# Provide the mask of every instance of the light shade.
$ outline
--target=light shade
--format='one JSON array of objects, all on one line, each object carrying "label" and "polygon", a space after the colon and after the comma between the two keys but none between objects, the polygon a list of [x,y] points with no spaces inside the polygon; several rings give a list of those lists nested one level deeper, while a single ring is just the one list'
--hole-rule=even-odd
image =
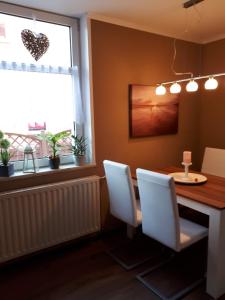
[{"label": "light shade", "polygon": [[157,87],[155,91],[156,95],[165,95],[166,93],[166,88],[162,85],[161,85]]},{"label": "light shade", "polygon": [[170,88],[170,93],[175,94],[176,94],[181,92],[181,85],[176,82],[172,84]]},{"label": "light shade", "polygon": [[192,79],[193,80],[190,80],[188,84],[186,86],[186,91],[190,92],[194,92],[198,90],[198,86],[197,82]]},{"label": "light shade", "polygon": [[204,86],[206,90],[213,90],[217,88],[218,86],[218,81],[212,77],[211,77],[205,82]]}]

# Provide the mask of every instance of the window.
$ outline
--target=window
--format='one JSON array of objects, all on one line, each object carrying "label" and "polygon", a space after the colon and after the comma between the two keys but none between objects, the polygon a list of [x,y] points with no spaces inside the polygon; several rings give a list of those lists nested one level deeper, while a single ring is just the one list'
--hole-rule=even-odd
[{"label": "window", "polygon": [[[49,154],[49,149],[41,142],[37,139],[37,135],[43,131],[49,131],[54,133],[66,130],[72,132],[74,127],[74,123],[83,119],[82,104],[80,94],[80,88],[78,68],[79,62],[79,49],[78,40],[77,21],[71,18],[73,25],[67,25],[66,22],[50,22],[48,18],[40,20],[35,20],[24,17],[0,13],[0,80],[1,84],[0,95],[0,105],[1,109],[0,118],[0,128],[8,137],[11,140],[13,149],[13,160],[21,160],[23,157],[23,150],[26,144],[30,144],[36,151],[36,157],[41,158],[45,157]],[[21,30],[28,29],[37,34],[42,33],[48,37],[50,45],[46,53],[36,62],[23,43],[21,37]],[[70,162],[71,154],[70,150],[71,142],[69,137],[64,141],[62,153],[65,157],[65,162]],[[42,159],[39,163],[40,166],[47,164],[46,160]],[[81,135],[83,126],[77,126]],[[44,13],[45,16],[49,14]]]}]

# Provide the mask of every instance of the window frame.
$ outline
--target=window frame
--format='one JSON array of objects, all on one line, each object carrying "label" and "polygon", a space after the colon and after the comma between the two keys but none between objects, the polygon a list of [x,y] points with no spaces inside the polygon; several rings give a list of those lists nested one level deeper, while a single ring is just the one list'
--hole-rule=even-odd
[{"label": "window frame", "polygon": [[[84,134],[88,139],[89,147],[90,165],[96,165],[95,159],[94,142],[94,134],[93,109],[93,105],[92,82],[84,83],[84,79],[89,81],[91,78],[91,57],[90,53],[91,49],[90,44],[90,19],[85,16],[80,19],[74,18],[69,17],[50,12],[43,11],[30,8],[7,3],[0,2],[0,12],[6,14],[22,17],[22,18],[35,19],[39,21],[47,22],[60,25],[69,26],[70,30],[70,34],[71,58],[72,66],[77,65],[80,75],[81,92],[84,98],[85,98],[83,102],[84,108],[85,120],[89,119],[89,123],[87,125],[86,120],[83,126],[79,130],[80,133],[84,132]],[[83,49],[85,53],[82,55]]]},{"label": "window frame", "polygon": [[72,56],[71,58],[72,66],[77,65],[79,70],[80,68],[80,50],[79,27],[79,19],[77,18],[72,18],[48,12],[38,10],[6,3],[0,3],[0,13],[2,13],[20,17],[25,18],[31,19],[31,20],[35,18],[38,21],[48,22],[50,23],[67,26],[70,28],[70,34],[71,52]]}]

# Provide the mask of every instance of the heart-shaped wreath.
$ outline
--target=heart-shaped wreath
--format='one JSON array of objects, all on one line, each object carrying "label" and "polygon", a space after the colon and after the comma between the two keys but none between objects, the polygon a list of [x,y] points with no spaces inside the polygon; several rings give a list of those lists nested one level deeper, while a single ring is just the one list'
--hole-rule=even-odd
[{"label": "heart-shaped wreath", "polygon": [[49,41],[46,35],[45,35],[41,33],[37,34],[28,29],[24,29],[21,33],[21,37],[24,45],[34,58],[36,61],[40,59],[42,55],[46,52],[49,46]]}]

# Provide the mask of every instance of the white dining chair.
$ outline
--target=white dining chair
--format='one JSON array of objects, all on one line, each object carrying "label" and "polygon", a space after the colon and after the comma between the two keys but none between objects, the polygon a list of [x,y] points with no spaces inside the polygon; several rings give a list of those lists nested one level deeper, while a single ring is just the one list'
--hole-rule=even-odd
[{"label": "white dining chair", "polygon": [[124,164],[108,160],[104,160],[103,162],[109,194],[110,211],[112,215],[121,220],[127,224],[127,235],[129,238],[133,238],[135,232],[135,228],[141,224],[142,216],[140,206],[140,201],[136,199],[135,194],[134,188],[129,166]]},{"label": "white dining chair", "polygon": [[215,148],[206,147],[205,149],[202,166],[201,171],[204,173],[206,173],[218,176],[225,177],[225,149],[221,149]]},{"label": "white dining chair", "polygon": [[[178,206],[176,196],[175,186],[173,178],[170,176],[142,169],[137,169],[137,177],[140,199],[142,210],[142,230],[144,234],[158,241],[164,245],[178,252],[197,242],[207,236],[208,232],[207,228],[187,220],[179,217]],[[137,276],[139,280],[161,297],[162,297],[161,293],[154,289],[144,278],[150,271],[147,271]],[[189,288],[191,289],[196,286],[192,284]],[[183,292],[187,293],[187,289]],[[183,294],[179,292],[179,296]]]}]

